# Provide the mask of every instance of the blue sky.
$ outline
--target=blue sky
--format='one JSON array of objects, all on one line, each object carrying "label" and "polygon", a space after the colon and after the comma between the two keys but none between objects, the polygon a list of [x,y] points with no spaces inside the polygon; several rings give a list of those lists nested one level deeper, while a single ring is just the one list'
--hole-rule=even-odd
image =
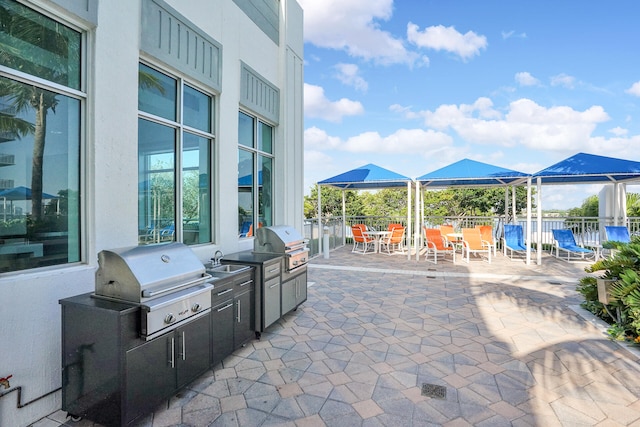
[{"label": "blue sky", "polygon": [[[640,1],[620,0],[616,2],[525,0],[298,0],[304,10],[305,56],[305,194],[318,181],[372,162],[413,179],[459,160],[468,158],[531,174],[579,152],[583,152],[640,161],[640,24]],[[579,207],[585,198],[600,191],[601,185],[563,186],[544,187],[542,204],[545,209]],[[630,186],[627,191],[640,192],[640,186]]]}]

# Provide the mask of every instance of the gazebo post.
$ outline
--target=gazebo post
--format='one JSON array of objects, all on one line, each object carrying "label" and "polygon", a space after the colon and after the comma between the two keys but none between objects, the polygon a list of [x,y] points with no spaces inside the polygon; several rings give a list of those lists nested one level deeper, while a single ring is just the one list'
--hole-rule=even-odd
[{"label": "gazebo post", "polygon": [[531,246],[532,232],[531,228],[532,224],[532,218],[531,189],[532,181],[531,177],[527,177],[527,216],[526,221],[527,225],[526,236],[526,264],[530,266],[531,260]]},{"label": "gazebo post", "polygon": [[420,188],[419,190],[420,185],[417,180],[415,183],[415,209],[414,214],[415,218],[414,223],[415,221],[415,237],[414,244],[415,242],[416,251],[415,260],[418,261],[419,259],[419,250],[422,246],[421,236],[422,238],[421,229],[421,225],[419,221],[419,214],[420,210],[419,209],[422,204],[420,196]]},{"label": "gazebo post", "polygon": [[513,224],[517,224],[517,205],[516,198],[517,190],[516,185],[512,186],[512,220]]},{"label": "gazebo post", "polygon": [[542,186],[542,179],[539,175],[537,178],[537,191],[538,195],[537,200],[537,228],[538,232],[537,243],[537,255],[536,259],[537,261],[537,265],[541,265],[542,261],[542,228],[543,224],[541,200],[542,200],[541,192]]},{"label": "gazebo post", "polygon": [[342,230],[343,238],[343,245],[347,246],[346,245],[346,201],[345,196],[346,192],[343,188],[342,195],[342,211],[343,231]]},{"label": "gazebo post", "polygon": [[410,260],[411,258],[411,246],[412,248],[411,241],[412,234],[411,217],[411,190],[412,188],[411,181],[407,181],[407,201],[408,205],[407,212],[407,230],[408,242],[407,259]]},{"label": "gazebo post", "polygon": [[504,224],[506,224],[508,220],[509,214],[509,190],[509,186],[505,187],[504,210]]},{"label": "gazebo post", "polygon": [[322,213],[321,206],[321,186],[317,183],[316,185],[317,189],[318,221],[318,253],[321,254],[322,252],[322,230],[321,211]]}]

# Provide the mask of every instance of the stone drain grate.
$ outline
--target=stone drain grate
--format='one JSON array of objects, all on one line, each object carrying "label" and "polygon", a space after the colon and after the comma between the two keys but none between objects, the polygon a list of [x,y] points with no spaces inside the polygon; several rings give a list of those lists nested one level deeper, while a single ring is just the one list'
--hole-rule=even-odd
[{"label": "stone drain grate", "polygon": [[422,383],[422,389],[421,394],[424,396],[443,400],[446,399],[446,387],[444,386],[434,384]]}]

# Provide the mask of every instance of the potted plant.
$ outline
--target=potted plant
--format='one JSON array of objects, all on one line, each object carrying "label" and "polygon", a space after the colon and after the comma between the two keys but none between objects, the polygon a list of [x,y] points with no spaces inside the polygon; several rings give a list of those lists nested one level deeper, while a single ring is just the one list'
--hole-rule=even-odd
[{"label": "potted plant", "polygon": [[586,277],[581,279],[577,289],[586,298],[582,306],[612,325],[608,331],[612,338],[628,340],[637,338],[640,334],[640,238],[633,238],[630,243],[614,242],[610,244],[615,253],[605,259],[599,260],[584,270],[589,273],[602,273],[600,277]]}]

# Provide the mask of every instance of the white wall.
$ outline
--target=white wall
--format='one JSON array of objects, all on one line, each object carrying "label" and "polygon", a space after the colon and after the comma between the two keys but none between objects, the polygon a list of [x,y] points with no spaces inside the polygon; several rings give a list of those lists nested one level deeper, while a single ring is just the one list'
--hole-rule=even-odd
[{"label": "white wall", "polygon": [[[97,29],[89,31],[89,103],[86,118],[86,143],[83,147],[83,254],[84,263],[25,272],[0,274],[0,377],[11,375],[11,387],[22,387],[22,404],[61,387],[60,299],[94,290],[94,278],[98,252],[103,249],[137,244],[137,85],[139,52],[140,0],[104,0],[99,3]],[[237,123],[240,88],[240,62],[244,62],[280,90],[281,108],[280,125],[276,130],[278,138],[286,138],[285,144],[297,144],[276,153],[278,166],[288,174],[295,173],[296,181],[289,179],[285,182],[283,173],[277,174],[275,184],[276,220],[302,221],[303,198],[302,183],[302,76],[300,62],[295,75],[294,93],[288,91],[287,42],[291,44],[299,62],[302,58],[302,11],[294,0],[281,1],[293,12],[288,23],[293,29],[278,47],[252,23],[231,0],[167,0],[168,4],[222,45],[222,92],[218,95],[215,165],[214,221],[217,244],[194,247],[194,252],[205,262],[220,247],[226,254],[253,247],[251,239],[239,243],[237,236]],[[59,391],[22,409],[17,409],[17,391],[0,398],[0,426],[26,426],[60,408],[62,395]],[[48,0],[33,0],[32,4],[50,6]]]}]

